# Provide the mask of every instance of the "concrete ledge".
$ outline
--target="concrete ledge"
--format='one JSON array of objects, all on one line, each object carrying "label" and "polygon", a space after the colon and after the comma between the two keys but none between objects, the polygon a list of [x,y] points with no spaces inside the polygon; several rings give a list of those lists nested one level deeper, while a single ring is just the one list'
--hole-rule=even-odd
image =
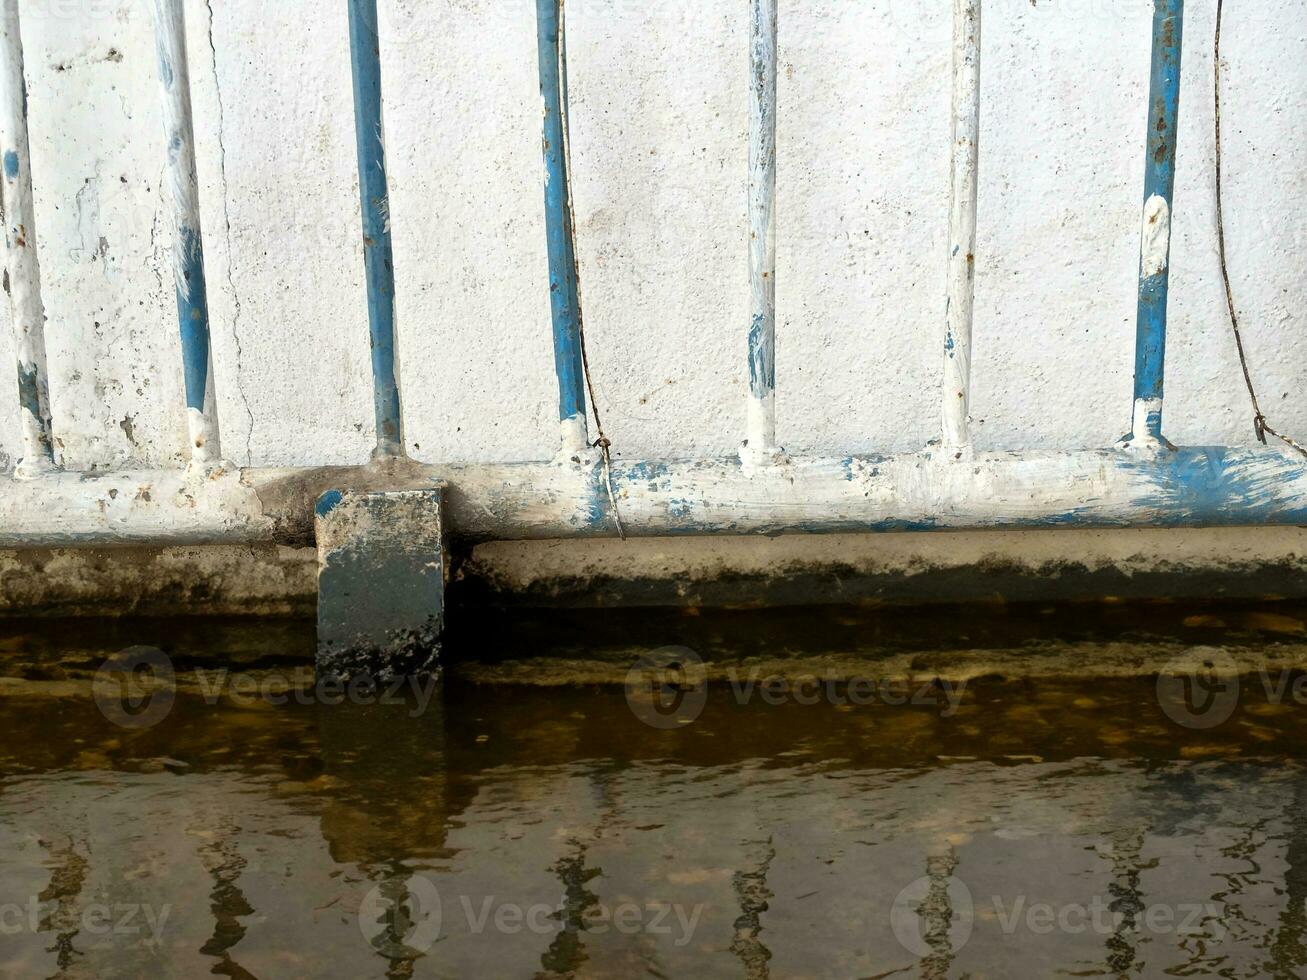
[{"label": "concrete ledge", "polygon": [[[455,560],[448,601],[454,606],[592,607],[789,605],[819,603],[903,603],[1205,598],[1248,599],[1307,597],[1307,529],[1264,528],[958,531],[869,535],[808,535],[482,543]],[[0,552],[0,614],[83,615],[313,615],[316,599],[317,556],[314,549],[259,545],[112,549],[30,549]]]},{"label": "concrete ledge", "polygon": [[263,544],[198,546],[35,549],[0,551],[0,615],[79,616],[171,616],[180,614],[207,616],[313,617],[316,601],[316,550]]},{"label": "concrete ledge", "polygon": [[1258,528],[940,531],[868,535],[799,535],[729,538],[488,542],[477,545],[458,567],[454,594],[462,604],[573,608],[640,606],[755,607],[785,605],[1188,599],[1271,599],[1307,597],[1307,528]]}]

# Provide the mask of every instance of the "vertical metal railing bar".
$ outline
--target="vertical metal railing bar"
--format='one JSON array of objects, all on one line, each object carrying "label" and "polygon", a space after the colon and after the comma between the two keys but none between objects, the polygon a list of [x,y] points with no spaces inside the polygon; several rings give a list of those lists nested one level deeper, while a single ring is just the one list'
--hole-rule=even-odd
[{"label": "vertical metal railing bar", "polygon": [[41,296],[39,262],[37,254],[27,115],[27,102],[18,0],[0,0],[0,156],[3,168],[3,204],[5,239],[4,288],[8,298],[15,344],[23,455],[16,469],[16,475],[31,476],[54,468],[54,460],[44,334],[45,315]]},{"label": "vertical metal railing bar", "polygon": [[773,452],[776,442],[775,385],[775,346],[776,304],[775,300],[776,234],[775,222],[778,49],[777,44],[777,0],[751,0],[750,56],[749,247],[751,303],[751,323],[748,336],[748,358],[750,391],[747,409],[746,447],[751,451]]},{"label": "vertical metal railing bar", "polygon": [[1184,0],[1155,0],[1152,34],[1152,45],[1138,291],[1134,393],[1131,435],[1122,442],[1127,445],[1155,447],[1166,443],[1161,436],[1173,189],[1175,177],[1178,104],[1181,75],[1181,49]]},{"label": "vertical metal railing bar", "polygon": [[[575,252],[575,233],[576,223],[574,197],[571,186],[572,167],[570,130],[566,12],[564,0],[558,0],[558,63],[563,142],[563,156],[568,184],[566,188],[567,215],[576,290],[577,323],[583,378],[590,411],[593,415],[597,437],[592,446],[600,448],[604,481],[614,523],[620,539],[625,540],[626,536],[612,477],[612,445],[605,432],[588,358],[581,300],[579,269]],[[565,421],[562,436],[562,453],[571,452],[571,442],[577,437],[572,427]],[[588,432],[581,432],[580,436],[588,441]]]},{"label": "vertical metal railing bar", "polygon": [[374,396],[377,459],[405,455],[395,322],[395,284],[385,152],[377,0],[348,0],[348,11],[367,301]]},{"label": "vertical metal railing bar", "polygon": [[560,24],[561,0],[536,0],[539,75],[543,112],[542,143],[545,168],[544,190],[547,248],[554,355],[559,391],[559,412],[562,453],[574,453],[587,449],[589,443],[581,333],[581,310],[572,221],[571,198],[564,124],[565,112],[561,65]]},{"label": "vertical metal railing bar", "polygon": [[975,259],[977,224],[980,89],[981,0],[954,0],[951,179],[949,254],[942,394],[942,440],[944,448],[959,455],[971,446],[969,422],[972,331],[974,316]]},{"label": "vertical metal railing bar", "polygon": [[173,253],[191,460],[200,464],[221,460],[201,227],[183,0],[153,0],[158,70],[161,86],[167,162],[166,179],[172,198]]}]

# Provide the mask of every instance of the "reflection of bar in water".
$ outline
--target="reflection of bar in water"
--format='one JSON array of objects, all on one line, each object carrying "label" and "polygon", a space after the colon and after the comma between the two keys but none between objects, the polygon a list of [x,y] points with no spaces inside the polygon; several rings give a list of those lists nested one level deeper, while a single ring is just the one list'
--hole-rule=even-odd
[{"label": "reflection of bar in water", "polygon": [[445,744],[444,707],[436,680],[423,679],[412,682],[431,695],[428,700],[402,698],[404,691],[412,692],[408,682],[397,692],[388,693],[384,687],[366,697],[401,701],[394,704],[323,704],[315,707],[324,776],[330,787],[322,798],[321,831],[335,861],[384,868],[412,854],[430,855],[445,851],[449,817],[458,815],[477,792],[469,782],[451,781]]}]

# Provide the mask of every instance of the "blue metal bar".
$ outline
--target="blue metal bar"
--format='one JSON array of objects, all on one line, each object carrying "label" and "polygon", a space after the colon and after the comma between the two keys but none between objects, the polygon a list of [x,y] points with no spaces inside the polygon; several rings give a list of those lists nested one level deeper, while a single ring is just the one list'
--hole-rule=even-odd
[{"label": "blue metal bar", "polygon": [[167,181],[171,189],[173,208],[173,255],[191,459],[201,463],[221,460],[210,336],[189,79],[183,0],[154,0],[157,63],[162,93],[163,118],[167,151]]},{"label": "blue metal bar", "polygon": [[1161,434],[1170,249],[1171,211],[1175,173],[1178,105],[1181,74],[1181,49],[1184,0],[1155,0],[1152,34],[1152,51],[1139,280],[1132,432],[1127,441],[1145,445],[1162,444]]},{"label": "blue metal bar", "polygon": [[561,0],[536,0],[540,88],[543,104],[543,150],[545,166],[545,208],[555,366],[559,389],[559,416],[562,428],[564,451],[580,450],[588,444],[584,371],[581,336],[581,315],[568,166],[566,119],[567,98],[560,18]]},{"label": "blue metal bar", "polygon": [[750,451],[772,452],[776,442],[775,399],[775,342],[776,308],[775,298],[776,234],[774,219],[776,187],[777,78],[777,0],[751,0],[750,73],[749,193],[751,322],[748,339],[750,394],[748,405],[746,446]]},{"label": "blue metal bar", "polygon": [[18,476],[34,476],[52,469],[54,465],[44,332],[45,315],[41,295],[35,226],[23,54],[19,20],[18,0],[4,0],[0,7],[0,151],[3,157],[3,179],[5,270],[4,288],[8,298],[15,344],[23,456],[15,469]]},{"label": "blue metal bar", "polygon": [[348,12],[368,311],[370,328],[377,457],[403,456],[404,447],[395,332],[395,285],[385,158],[377,4],[376,0],[348,0]]}]

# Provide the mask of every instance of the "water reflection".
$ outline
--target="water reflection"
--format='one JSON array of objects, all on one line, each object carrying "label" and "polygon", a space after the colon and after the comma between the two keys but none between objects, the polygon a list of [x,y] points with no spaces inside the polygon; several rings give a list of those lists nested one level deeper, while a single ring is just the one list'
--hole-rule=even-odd
[{"label": "water reflection", "polygon": [[760,977],[1301,975],[1307,893],[1306,775],[1296,757],[1307,726],[1297,713],[1250,716],[1215,734],[1167,727],[1143,683],[1100,684],[1089,708],[1081,691],[995,682],[972,693],[954,718],[905,708],[743,707],[716,696],[692,729],[660,733],[634,720],[619,690],[493,690],[453,684],[417,718],[406,706],[216,708],[186,696],[156,728],[130,733],[111,726],[86,698],[0,698],[0,930],[0,972],[13,976]]}]

